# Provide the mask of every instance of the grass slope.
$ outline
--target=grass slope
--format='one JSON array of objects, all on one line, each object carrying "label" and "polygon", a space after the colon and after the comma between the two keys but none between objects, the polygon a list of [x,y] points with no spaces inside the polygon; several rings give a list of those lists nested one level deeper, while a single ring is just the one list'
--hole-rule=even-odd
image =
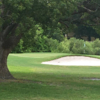
[{"label": "grass slope", "polygon": [[[100,67],[98,67],[92,66],[94,67],[86,66],[64,66],[46,65],[42,65],[41,62],[54,59],[60,57],[69,55],[70,54],[60,53],[29,53],[25,54],[10,54],[10,55],[8,59],[9,70],[10,70],[14,77],[15,77],[19,80],[4,82],[0,83],[0,100],[100,100],[100,88],[99,90],[100,85],[100,81],[84,80],[84,78],[100,78]],[[93,55],[93,57],[97,57],[100,58],[100,56],[97,56]]]}]

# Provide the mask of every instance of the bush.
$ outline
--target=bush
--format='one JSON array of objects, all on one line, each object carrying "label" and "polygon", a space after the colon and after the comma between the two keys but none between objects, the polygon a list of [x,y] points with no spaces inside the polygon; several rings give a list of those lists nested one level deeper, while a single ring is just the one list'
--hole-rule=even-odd
[{"label": "bush", "polygon": [[47,52],[48,50],[47,37],[45,36],[38,35],[34,37],[34,39],[33,50],[31,51],[40,52]]},{"label": "bush", "polygon": [[[72,38],[68,40],[69,39],[64,39],[63,41],[59,43],[58,40],[50,38],[48,38],[45,36],[40,35],[36,35],[33,40],[32,40],[28,43],[26,43],[22,38],[20,41],[13,51],[13,53],[17,53],[28,52],[57,52],[68,53],[81,54],[85,53],[86,54],[93,54],[100,55],[100,40],[98,39],[96,39],[96,40],[92,42],[87,42],[89,41],[84,42],[84,40],[80,40],[75,38]],[[85,42],[85,47],[84,45]]]},{"label": "bush", "polygon": [[100,55],[100,47],[96,47],[95,49],[94,47],[95,55]]},{"label": "bush", "polygon": [[95,39],[97,40],[93,41],[93,46],[94,48],[99,47],[100,49],[100,40],[99,39]]},{"label": "bush", "polygon": [[59,43],[56,39],[49,38],[51,39],[47,38],[46,37],[46,42],[48,49],[49,52],[57,52],[57,47]]},{"label": "bush", "polygon": [[82,40],[76,39],[72,48],[72,52],[76,54],[83,54],[84,52],[84,40]]},{"label": "bush", "polygon": [[70,38],[69,40],[70,44],[70,48],[69,48],[72,53],[72,49],[74,45],[75,41],[77,41],[77,39],[75,38]]},{"label": "bush", "polygon": [[84,48],[85,52],[83,53],[88,54],[96,54],[94,53],[93,42],[90,42],[86,41],[85,44],[86,46]]},{"label": "bush", "polygon": [[100,40],[98,39],[96,39],[93,43],[94,52],[96,55],[100,55]]},{"label": "bush", "polygon": [[70,53],[70,44],[69,40],[65,39],[64,41],[60,42],[59,46],[57,48],[58,52],[69,53]]}]

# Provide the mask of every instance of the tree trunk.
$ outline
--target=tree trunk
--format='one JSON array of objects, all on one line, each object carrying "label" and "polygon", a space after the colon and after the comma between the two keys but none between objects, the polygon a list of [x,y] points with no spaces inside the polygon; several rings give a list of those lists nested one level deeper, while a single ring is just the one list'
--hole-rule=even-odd
[{"label": "tree trunk", "polygon": [[14,78],[9,71],[8,67],[7,66],[7,58],[11,50],[9,49],[4,50],[2,47],[2,45],[0,45],[0,78],[3,79],[13,79]]}]

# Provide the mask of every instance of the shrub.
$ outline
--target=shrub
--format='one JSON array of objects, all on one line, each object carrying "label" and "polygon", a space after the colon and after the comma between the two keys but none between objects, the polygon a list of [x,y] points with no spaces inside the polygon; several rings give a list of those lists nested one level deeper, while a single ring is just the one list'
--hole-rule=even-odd
[{"label": "shrub", "polygon": [[94,51],[93,46],[93,42],[89,42],[87,41],[85,42],[84,53],[87,54],[95,54]]},{"label": "shrub", "polygon": [[47,52],[48,51],[47,38],[46,36],[44,36],[38,35],[34,37],[34,39],[33,50],[31,51],[40,52]]},{"label": "shrub", "polygon": [[46,38],[46,42],[45,42],[47,45],[48,51],[53,52],[58,52],[57,49],[57,47],[59,43],[56,39],[48,38]]},{"label": "shrub", "polygon": [[69,40],[70,46],[70,48],[69,48],[71,52],[74,45],[75,41],[77,41],[77,39],[75,38],[70,38]]},{"label": "shrub", "polygon": [[93,41],[93,47],[95,48],[96,47],[100,47],[100,40],[99,39],[95,39],[97,40]]},{"label": "shrub", "polygon": [[64,41],[60,42],[59,46],[57,48],[58,52],[69,53],[70,53],[70,49],[68,48],[70,48],[70,44],[69,40],[65,39]]},{"label": "shrub", "polygon": [[96,47],[95,49],[94,47],[95,55],[100,55],[100,47]]},{"label": "shrub", "polygon": [[98,39],[96,39],[93,43],[94,52],[96,55],[100,55],[100,40]]},{"label": "shrub", "polygon": [[84,52],[84,40],[75,39],[77,40],[75,41],[73,47],[72,48],[72,52],[78,54],[83,54]]}]

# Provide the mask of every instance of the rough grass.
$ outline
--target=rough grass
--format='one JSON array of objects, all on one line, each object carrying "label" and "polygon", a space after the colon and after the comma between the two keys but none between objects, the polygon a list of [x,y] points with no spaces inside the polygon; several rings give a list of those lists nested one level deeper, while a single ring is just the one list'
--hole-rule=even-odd
[{"label": "rough grass", "polygon": [[[100,67],[91,66],[93,67],[87,66],[64,66],[46,65],[42,65],[41,62],[44,61],[51,60],[60,57],[65,56],[70,54],[60,53],[29,53],[27,54],[10,54],[8,61],[9,69],[15,78],[19,79],[17,80],[10,80],[0,83],[0,100],[100,100],[100,88],[99,90],[100,85],[100,81],[84,80],[87,78],[100,78]],[[97,57],[100,58],[100,56],[97,56],[93,55],[93,57]]]}]

